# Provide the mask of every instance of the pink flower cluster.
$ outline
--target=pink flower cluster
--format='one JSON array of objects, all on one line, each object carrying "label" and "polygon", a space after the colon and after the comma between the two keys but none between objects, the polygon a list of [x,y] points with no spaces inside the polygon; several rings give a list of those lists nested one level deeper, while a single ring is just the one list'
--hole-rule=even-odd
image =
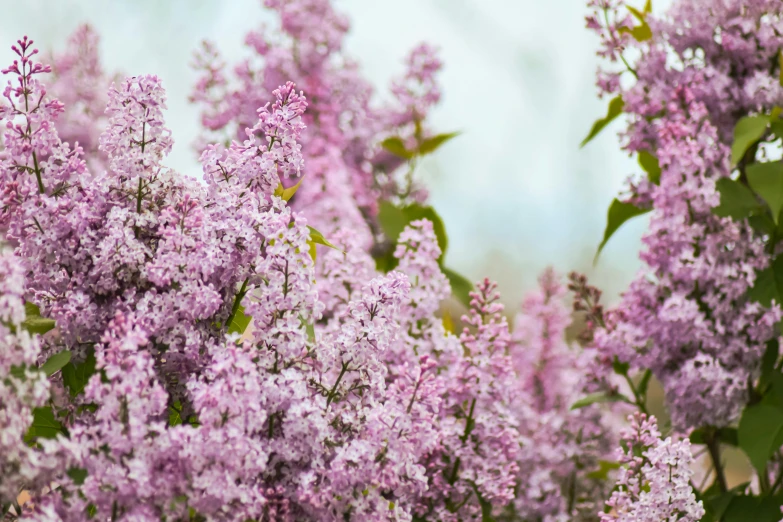
[{"label": "pink flower cluster", "polygon": [[[452,334],[436,314],[451,288],[439,264],[441,252],[432,221],[415,219],[399,236],[396,246],[397,270],[384,275],[376,270],[366,228],[336,227],[359,212],[354,193],[342,193],[354,205],[343,208],[332,201],[334,246],[314,256],[312,223],[326,216],[317,204],[298,210],[279,195],[280,186],[340,184],[348,178],[309,176],[327,156],[316,156],[305,136],[310,101],[290,81],[272,91],[273,102],[260,104],[242,140],[203,148],[203,184],[164,166],[173,141],[164,119],[166,95],[157,76],[132,77],[110,85],[98,150],[104,159],[87,165],[84,150],[59,138],[57,121],[68,113],[38,78],[50,68],[36,62],[31,40],[23,39],[15,48],[20,59],[3,72],[12,75],[0,111],[3,127],[0,169],[3,203],[0,225],[13,249],[2,256],[0,418],[11,422],[2,432],[0,499],[5,507],[24,488],[33,496],[20,510],[22,518],[34,520],[83,520],[96,517],[118,520],[199,519],[224,520],[460,520],[510,516],[561,517],[580,511],[594,516],[604,491],[589,475],[610,448],[598,440],[606,430],[606,418],[596,406],[572,412],[568,405],[581,394],[578,374],[583,356],[561,341],[568,322],[557,277],[547,272],[541,293],[531,297],[515,330],[508,326],[494,283],[479,282],[459,335]],[[58,326],[48,335],[31,337],[23,328],[26,300]],[[422,84],[436,65],[418,57],[410,80]],[[570,389],[543,397],[538,382],[571,381]],[[335,162],[345,165],[342,149],[321,135]],[[437,96],[417,105],[408,93],[415,119]],[[285,11],[288,29],[295,31],[297,11]],[[59,360],[48,379],[42,369]],[[337,31],[317,36],[331,42]]]},{"label": "pink flower cluster", "polygon": [[[0,486],[2,515],[28,520],[449,521],[631,522],[720,518],[715,505],[748,498],[750,489],[729,490],[720,462],[721,444],[739,445],[757,463],[776,458],[778,449],[751,445],[745,411],[765,412],[779,389],[779,361],[763,357],[779,339],[780,303],[760,304],[748,294],[779,249],[749,221],[717,216],[721,182],[742,181],[756,148],[737,161],[731,151],[735,124],[747,115],[775,113],[783,101],[779,53],[783,43],[783,7],[772,0],[727,0],[716,3],[680,0],[662,17],[614,0],[592,0],[587,25],[598,33],[609,68],[599,71],[598,86],[629,119],[621,138],[626,152],[642,154],[647,175],[629,178],[626,203],[652,213],[641,256],[645,266],[615,307],[604,311],[599,292],[576,274],[567,288],[551,269],[544,272],[510,325],[495,284],[486,278],[475,285],[466,313],[455,323],[444,307],[454,275],[442,267],[443,223],[409,217],[426,203],[426,192],[414,177],[417,158],[437,140],[425,120],[441,96],[436,49],[422,44],[409,54],[404,75],[391,83],[391,104],[381,105],[342,45],[350,24],[327,0],[264,0],[279,17],[279,26],[247,35],[254,55],[230,70],[210,43],[195,58],[201,76],[191,97],[202,109],[201,180],[165,166],[174,140],[165,122],[166,94],[159,78],[151,74],[110,81],[99,65],[95,32],[81,27],[52,67],[37,62],[31,39],[18,40],[0,106]],[[692,482],[694,460],[684,434],[710,451],[716,471],[715,486],[701,491]],[[662,384],[675,435],[663,437],[645,402],[651,378]],[[566,339],[573,312],[565,304],[568,288],[587,317],[583,349]],[[783,483],[775,464],[758,476],[767,503]],[[390,207],[407,221],[398,227],[383,220]],[[617,430],[630,405],[636,409],[626,430]],[[40,78],[53,71],[51,93]],[[32,501],[17,505],[22,490]]]},{"label": "pink flower cluster", "polygon": [[732,175],[731,148],[734,127],[741,117],[783,104],[783,90],[779,83],[778,53],[783,43],[783,9],[780,2],[728,0],[710,4],[696,0],[678,0],[664,16],[645,15],[644,23],[650,35],[633,37],[629,28],[643,23],[627,14],[624,3],[600,1],[591,2],[594,11],[587,23],[600,34],[605,55],[616,64],[635,53],[637,58],[623,67],[599,71],[599,90],[622,97],[629,125],[622,135],[627,152],[649,154],[657,160],[660,176],[631,177],[628,202],[653,211],[641,258],[646,266],[623,295],[621,304],[606,313],[606,325],[595,333],[595,346],[603,353],[642,369],[650,369],[664,387],[673,423],[683,431],[707,425],[726,426],[737,420],[748,399],[767,343],[779,335],[774,325],[781,319],[780,302],[767,309],[746,297],[759,272],[769,266],[765,238],[747,224],[713,214],[721,199],[715,183]]},{"label": "pink flower cluster", "polygon": [[697,502],[690,482],[693,472],[690,468],[692,459],[689,441],[675,441],[670,437],[662,440],[655,420],[637,412],[629,417],[630,427],[624,431],[622,439],[623,449],[618,452],[622,465],[617,487],[606,504],[612,511],[601,515],[601,522],[654,522],[666,520],[676,520],[686,522],[698,522],[706,514],[701,502]]},{"label": "pink flower cluster", "polygon": [[361,76],[359,67],[342,47],[349,25],[347,19],[335,10],[329,0],[265,0],[264,5],[280,15],[279,29],[263,28],[247,35],[246,42],[256,55],[235,65],[232,76],[212,43],[206,43],[196,57],[196,66],[203,73],[190,99],[202,107],[202,123],[210,132],[205,133],[198,146],[203,149],[207,143],[244,136],[244,129],[255,126],[257,108],[269,102],[269,92],[288,81],[295,81],[308,95],[308,112],[302,117],[307,129],[301,134],[302,152],[308,166],[308,178],[291,202],[292,208],[306,212],[311,225],[330,235],[344,228],[356,229],[365,247],[383,239],[377,217],[379,200],[401,199],[403,203],[426,199],[426,192],[418,182],[397,169],[405,160],[380,147],[381,140],[390,136],[398,137],[411,147],[428,136],[424,119],[441,96],[435,77],[441,67],[434,48],[424,45],[415,48],[408,57],[406,75],[392,83],[393,105],[380,105],[375,102],[371,85]]}]

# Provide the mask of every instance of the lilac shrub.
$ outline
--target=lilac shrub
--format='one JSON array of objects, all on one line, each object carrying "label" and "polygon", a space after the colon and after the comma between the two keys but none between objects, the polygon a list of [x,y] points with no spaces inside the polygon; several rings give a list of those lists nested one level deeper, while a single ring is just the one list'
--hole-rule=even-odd
[{"label": "lilac shrub", "polygon": [[[611,64],[598,74],[599,92],[613,96],[607,116],[595,124],[588,140],[621,113],[628,119],[620,144],[638,158],[646,174],[629,178],[625,193],[611,204],[605,241],[627,218],[650,212],[640,272],[616,306],[605,307],[584,276],[572,274],[568,285],[548,269],[510,322],[495,284],[486,278],[473,285],[443,265],[449,238],[416,173],[417,163],[457,133],[435,134],[426,119],[442,95],[436,77],[442,65],[434,48],[423,43],[408,55],[405,73],[390,84],[390,101],[382,104],[343,45],[350,23],[326,0],[264,0],[280,23],[247,35],[251,56],[231,67],[209,43],[195,57],[201,76],[190,98],[201,108],[204,131],[195,145],[203,171],[192,178],[165,166],[174,138],[165,123],[166,91],[156,75],[109,79],[98,61],[97,34],[82,26],[51,67],[38,62],[31,39],[18,40],[0,108],[0,228],[4,235],[0,259],[0,507],[8,520],[360,520],[552,522],[779,520],[781,500],[780,446],[783,417],[779,347],[781,166],[780,151],[782,12],[774,2],[677,0],[663,16],[613,0],[593,0],[586,24],[602,38],[599,53]],[[721,454],[726,444],[741,448],[755,469],[752,483],[733,485],[727,476]],[[670,425],[651,416],[647,392],[656,381],[663,389]],[[693,445],[711,458],[710,484],[695,484]],[[568,341],[574,310],[587,319],[577,342]],[[456,322],[448,312],[461,305],[466,312]]]},{"label": "lilac shrub", "polygon": [[[763,439],[783,424],[779,351],[782,297],[779,288],[780,191],[777,184],[783,177],[780,150],[781,128],[783,16],[780,2],[676,0],[665,14],[654,14],[649,0],[642,9],[615,0],[592,0],[587,23],[602,39],[599,54],[607,60],[598,72],[598,92],[613,97],[606,117],[596,122],[586,142],[619,114],[627,118],[620,136],[623,150],[638,157],[642,173],[629,177],[624,194],[611,203],[604,243],[624,220],[649,212],[649,227],[642,240],[642,268],[617,305],[606,310],[591,305],[584,281],[574,282],[584,290],[580,306],[593,320],[590,344],[627,381],[635,403],[645,412],[639,391],[653,377],[662,385],[673,431],[702,446],[710,456],[712,485],[686,485],[683,479],[662,489],[675,497],[688,490],[700,496],[707,510],[704,520],[778,520],[780,503],[779,438]],[[693,507],[681,507],[676,514],[663,515],[660,507],[642,507],[642,497],[626,478],[623,495],[615,494],[610,504],[620,520],[700,519]],[[754,468],[754,485],[731,486],[724,470],[723,446],[740,446]],[[672,472],[686,463],[684,447],[666,449]],[[649,463],[635,462],[632,473],[642,473],[645,465],[656,466],[648,454]],[[617,391],[605,386],[602,397],[618,400]]]},{"label": "lilac shrub", "polygon": [[[398,235],[393,252],[396,270],[380,271],[361,229],[340,228],[328,242],[309,222],[310,212],[289,207],[290,187],[306,186],[309,166],[302,143],[308,100],[290,81],[272,91],[273,102],[260,105],[243,141],[206,146],[202,154],[203,182],[188,178],[164,166],[174,139],[165,123],[166,94],[158,77],[145,75],[114,82],[107,91],[106,121],[97,143],[104,160],[87,164],[83,147],[61,140],[56,121],[68,114],[39,79],[51,69],[37,62],[31,40],[23,39],[13,48],[20,57],[4,72],[11,76],[0,115],[5,123],[1,169],[4,203],[1,223],[12,251],[4,253],[4,303],[3,417],[14,421],[3,433],[2,507],[9,517],[39,520],[130,519],[325,520],[459,520],[509,516],[516,494],[541,485],[526,473],[534,459],[528,413],[534,392],[521,382],[511,353],[515,342],[494,284],[486,279],[478,285],[458,336],[435,314],[452,289],[441,265],[442,252],[435,222],[413,218]],[[571,461],[594,462],[594,444],[574,442],[564,462],[555,462],[541,512],[570,508],[557,500],[576,476]],[[562,337],[566,322],[560,317],[540,335]],[[576,428],[582,414],[570,414],[562,401],[552,406]],[[16,494],[25,490],[33,500],[17,506]]]}]

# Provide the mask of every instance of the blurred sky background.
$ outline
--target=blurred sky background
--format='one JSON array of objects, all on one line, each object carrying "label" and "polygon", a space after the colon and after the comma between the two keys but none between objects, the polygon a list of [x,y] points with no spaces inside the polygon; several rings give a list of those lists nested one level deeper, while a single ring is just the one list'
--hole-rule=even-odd
[{"label": "blurred sky background", "polygon": [[[347,50],[360,61],[367,77],[382,91],[391,77],[403,71],[402,58],[417,42],[426,41],[440,47],[445,68],[441,78],[445,96],[429,122],[439,132],[462,130],[462,135],[445,145],[419,171],[431,191],[431,201],[445,221],[450,243],[446,264],[474,280],[486,275],[499,281],[506,302],[512,304],[534,285],[538,274],[550,263],[562,273],[574,269],[585,271],[605,292],[607,301],[613,302],[641,266],[637,258],[647,218],[640,217],[622,227],[605,248],[596,267],[591,262],[604,230],[606,209],[627,176],[638,169],[637,163],[619,150],[616,122],[582,150],[579,145],[595,119],[605,114],[607,101],[597,99],[594,87],[596,37],[584,28],[585,3],[577,0],[336,0],[336,7],[350,16],[352,24]],[[186,101],[196,77],[190,65],[193,51],[204,38],[212,40],[232,64],[251,52],[243,46],[245,32],[273,19],[258,0],[29,0],[5,3],[0,26],[0,59],[3,67],[13,59],[9,45],[27,33],[43,52],[61,49],[72,31],[81,23],[90,22],[100,34],[104,70],[131,75],[153,72],[161,77],[168,92],[168,122],[176,142],[167,164],[190,175],[200,175],[200,166],[190,145],[199,131],[198,111]],[[669,1],[656,0],[653,11],[660,12]]]}]

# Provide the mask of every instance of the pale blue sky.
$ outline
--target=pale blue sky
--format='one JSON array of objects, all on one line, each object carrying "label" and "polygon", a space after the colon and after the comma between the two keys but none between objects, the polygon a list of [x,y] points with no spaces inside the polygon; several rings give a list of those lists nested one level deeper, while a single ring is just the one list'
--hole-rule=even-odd
[{"label": "pale blue sky", "polygon": [[[432,202],[445,220],[450,239],[448,265],[474,279],[486,275],[499,281],[507,303],[515,302],[549,263],[562,272],[575,268],[588,271],[610,296],[622,290],[640,266],[637,256],[646,220],[644,216],[622,228],[607,246],[596,269],[591,268],[593,254],[603,232],[606,208],[636,164],[617,149],[617,122],[583,150],[578,145],[594,120],[605,112],[605,102],[597,100],[593,84],[596,38],[584,28],[585,5],[580,0],[335,0],[338,7],[352,18],[353,28],[347,44],[350,52],[359,59],[368,77],[381,88],[402,69],[401,60],[409,48],[423,39],[440,47],[445,65],[443,76],[444,100],[431,119],[438,131],[460,130],[464,133],[425,162],[420,173],[431,189]],[[189,145],[198,131],[197,111],[186,100],[195,76],[189,67],[192,51],[204,37],[214,41],[225,54],[246,54],[242,44],[244,33],[270,18],[257,0],[29,0],[7,4],[0,25],[0,58],[5,65],[11,58],[9,45],[26,33],[44,50],[60,47],[78,24],[88,21],[101,33],[104,68],[129,74],[154,73],[162,77],[169,94],[168,122],[177,140],[168,164],[186,173],[201,172]]]}]

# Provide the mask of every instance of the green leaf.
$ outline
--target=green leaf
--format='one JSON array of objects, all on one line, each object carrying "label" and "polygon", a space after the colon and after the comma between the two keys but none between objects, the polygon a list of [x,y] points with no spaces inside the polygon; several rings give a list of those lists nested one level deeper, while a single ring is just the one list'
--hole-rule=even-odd
[{"label": "green leaf", "polygon": [[749,300],[760,303],[763,307],[770,307],[773,300],[779,304],[783,304],[783,255],[775,258],[769,267],[761,271],[756,271],[756,279],[752,288],[750,288],[747,295]]},{"label": "green leaf", "polygon": [[409,221],[402,209],[387,201],[382,201],[379,206],[378,221],[384,233],[389,240],[396,243],[399,236]]},{"label": "green leaf", "polygon": [[[448,238],[443,221],[432,206],[423,206],[417,203],[400,208],[387,201],[382,201],[379,207],[378,220],[382,230],[390,242],[396,244],[402,231],[413,221],[427,219],[433,224],[433,231],[437,239],[441,254],[438,259],[439,264],[444,274],[449,280],[453,295],[462,303],[469,308],[470,298],[469,294],[473,289],[473,284],[469,280],[455,272],[443,266],[443,260],[448,247]],[[375,256],[376,267],[379,271],[388,272],[397,266],[398,260],[393,256],[394,249],[389,249],[382,254]]]},{"label": "green leaf", "polygon": [[461,132],[452,132],[437,135],[424,140],[419,147],[418,154],[423,156],[433,152],[446,142],[459,135]]},{"label": "green leaf", "polygon": [[577,401],[571,406],[571,410],[575,410],[594,404],[612,402],[624,402],[633,403],[624,394],[614,393],[609,394],[605,392],[598,392],[596,393],[590,394]]},{"label": "green leaf", "polygon": [[763,115],[757,116],[747,116],[739,120],[734,129],[734,138],[731,151],[731,160],[733,165],[736,165],[745,155],[752,145],[759,141],[765,133],[770,120],[769,116]]},{"label": "green leaf", "polygon": [[42,335],[55,328],[55,321],[51,319],[33,316],[28,316],[21,324],[22,327],[30,333]]},{"label": "green leaf", "polygon": [[387,273],[397,267],[399,261],[394,255],[394,248],[389,248],[391,249],[385,250],[383,254],[375,254],[374,258],[376,265],[376,270],[382,273]]},{"label": "green leaf", "polygon": [[442,317],[442,323],[444,330],[448,333],[454,333],[455,328],[453,320],[451,315],[448,310],[444,310]]},{"label": "green leaf", "polygon": [[74,467],[75,468],[69,468],[65,473],[73,480],[76,485],[83,485],[83,484],[87,477],[88,473],[86,469]]},{"label": "green leaf", "polygon": [[783,411],[783,375],[778,371],[774,371],[769,378],[769,384],[762,390],[763,394],[761,403],[771,406]]},{"label": "green leaf", "polygon": [[71,359],[71,352],[68,350],[64,350],[51,356],[40,368],[47,376],[50,376],[63,368]]},{"label": "green leaf", "polygon": [[716,522],[720,520],[733,499],[737,494],[729,490],[729,492],[721,493],[706,499],[703,499],[703,504],[706,512],[704,517],[701,520],[701,522]]},{"label": "green leaf", "polygon": [[640,23],[640,25],[632,28],[622,27],[617,30],[621,33],[626,33],[631,34],[633,38],[640,42],[645,41],[652,38],[652,31],[646,20],[646,15],[649,13],[648,6],[651,11],[651,6],[649,3],[645,5],[644,11],[642,12],[635,8],[630,6],[626,6],[627,8]]},{"label": "green leaf", "polygon": [[26,318],[21,324],[22,327],[30,333],[42,335],[51,330],[55,327],[55,321],[51,319],[41,317],[39,307],[33,303],[25,302],[25,308]]},{"label": "green leaf", "polygon": [[595,260],[597,260],[603,248],[610,238],[619,228],[623,224],[631,218],[644,214],[652,209],[641,209],[630,203],[622,202],[615,198],[610,205],[607,214],[607,222],[603,239],[599,246],[595,255]]},{"label": "green leaf", "polygon": [[[738,444],[738,432],[736,428],[725,427],[717,429],[713,432],[716,439],[722,443],[736,447]],[[691,432],[689,439],[692,444],[707,444],[706,429],[704,428],[697,428]]]},{"label": "green leaf", "polygon": [[33,421],[25,438],[26,440],[31,441],[37,438],[48,438],[46,439],[56,438],[58,434],[63,433],[63,426],[55,417],[51,407],[42,407],[33,409]]},{"label": "green leaf", "polygon": [[315,263],[317,251],[316,248],[316,244],[320,244],[339,251],[345,254],[341,249],[330,242],[323,236],[323,234],[316,229],[308,225],[308,227],[310,234],[309,238],[307,242],[310,249],[309,254]]},{"label": "green leaf", "polygon": [[657,158],[651,152],[642,149],[638,154],[638,163],[647,174],[649,179],[653,184],[658,185],[660,184],[661,169]]},{"label": "green leaf", "polygon": [[323,234],[316,229],[308,225],[308,228],[310,232],[310,240],[314,243],[324,245],[342,252],[342,250],[327,240],[323,235]]},{"label": "green leaf", "polygon": [[584,147],[588,143],[608,125],[612,121],[621,114],[624,106],[624,102],[621,96],[618,96],[610,100],[606,116],[595,121],[588,135],[581,143],[580,147]]},{"label": "green leaf", "polygon": [[303,178],[301,178],[297,184],[291,187],[285,189],[281,182],[276,189],[274,195],[282,198],[283,200],[288,201],[292,198],[297,191],[301,185]]},{"label": "green leaf", "polygon": [[736,447],[737,447],[739,443],[738,436],[738,432],[737,428],[727,427],[717,429],[716,436],[722,443]]},{"label": "green leaf", "polygon": [[586,474],[586,477],[596,480],[607,480],[609,472],[620,468],[621,467],[620,463],[612,461],[600,460],[598,461],[599,466],[598,470],[591,471]]},{"label": "green leaf", "polygon": [[779,83],[782,87],[783,85],[783,49],[779,51],[778,55],[779,77]]},{"label": "green leaf", "polygon": [[770,129],[776,140],[777,139],[783,138],[783,120],[780,119],[781,113],[783,113],[783,108],[777,106],[774,107],[770,116]]},{"label": "green leaf", "polygon": [[783,411],[767,404],[755,404],[745,409],[740,420],[738,431],[738,440],[739,446],[745,453],[756,470],[762,473],[769,459],[783,444]]},{"label": "green leaf", "polygon": [[766,349],[762,358],[761,365],[761,372],[759,384],[760,389],[766,388],[771,382],[776,373],[775,367],[779,357],[779,340],[776,338],[766,342]]},{"label": "green leaf", "polygon": [[19,380],[24,382],[26,379],[26,372],[27,368],[24,363],[21,365],[14,365],[10,366],[9,375]]},{"label": "green leaf", "polygon": [[638,26],[630,28],[625,26],[620,27],[618,30],[619,33],[626,33],[631,35],[636,41],[642,42],[648,40],[652,38],[652,32],[650,27],[645,20]]},{"label": "green leaf", "polygon": [[84,389],[90,378],[96,372],[96,361],[94,349],[90,348],[87,353],[87,356],[84,362],[77,364],[70,362],[63,367],[62,372],[63,383],[69,390],[72,397],[75,397],[83,393]]},{"label": "green leaf", "polygon": [[384,140],[380,145],[386,150],[397,156],[401,157],[405,159],[410,159],[414,156],[414,152],[407,150],[402,139],[398,137],[391,137]]},{"label": "green leaf", "polygon": [[695,444],[706,444],[705,437],[704,438],[705,433],[703,428],[697,428],[692,431],[689,438],[690,443]]},{"label": "green leaf", "polygon": [[33,303],[25,302],[24,306],[25,308],[25,313],[26,317],[32,317],[30,316],[40,317],[41,315],[39,307]]},{"label": "green leaf", "polygon": [[471,299],[469,293],[474,290],[474,286],[472,282],[463,276],[447,268],[442,267],[442,272],[448,279],[451,287],[452,293],[462,304],[469,308]]},{"label": "green leaf", "polygon": [[182,424],[181,412],[182,406],[180,402],[176,401],[174,404],[169,406],[169,426],[175,426]]},{"label": "green leaf", "polygon": [[232,319],[231,323],[228,328],[228,334],[237,333],[241,335],[244,333],[248,326],[251,321],[252,317],[244,314],[244,308],[240,303],[238,307],[236,313]]},{"label": "green leaf", "polygon": [[646,15],[648,11],[645,9],[644,13],[635,8],[629,5],[626,5],[627,8],[633,15],[637,20],[641,22],[645,22],[646,20]]},{"label": "green leaf", "polygon": [[731,500],[721,518],[721,522],[778,522],[781,518],[781,512],[780,508],[782,499],[779,495],[775,496],[758,497],[754,496],[736,495]]},{"label": "green leaf", "polygon": [[643,11],[645,15],[652,12],[652,4],[651,0],[647,0],[644,7],[644,11]]},{"label": "green leaf", "polygon": [[[767,235],[771,236],[778,233],[778,237],[783,237],[783,227],[776,226],[767,212],[752,215],[748,218],[748,222],[755,232],[756,231],[760,236]],[[760,209],[766,209],[762,205]]]},{"label": "green leaf", "polygon": [[651,370],[647,369],[644,373],[637,387],[638,393],[643,397],[646,395],[652,374]]},{"label": "green leaf", "polygon": [[612,367],[614,372],[619,375],[627,375],[628,371],[630,367],[630,364],[626,362],[621,362],[616,356],[612,363]]},{"label": "green leaf", "polygon": [[773,221],[777,224],[781,209],[783,209],[783,162],[779,161],[774,162],[756,163],[748,166],[746,170],[748,181],[750,186],[769,206],[773,217]]},{"label": "green leaf", "polygon": [[763,207],[750,189],[743,184],[728,178],[721,178],[716,182],[716,187],[721,197],[719,206],[713,208],[712,213],[720,217],[729,217],[735,220],[742,220],[763,209]]}]

